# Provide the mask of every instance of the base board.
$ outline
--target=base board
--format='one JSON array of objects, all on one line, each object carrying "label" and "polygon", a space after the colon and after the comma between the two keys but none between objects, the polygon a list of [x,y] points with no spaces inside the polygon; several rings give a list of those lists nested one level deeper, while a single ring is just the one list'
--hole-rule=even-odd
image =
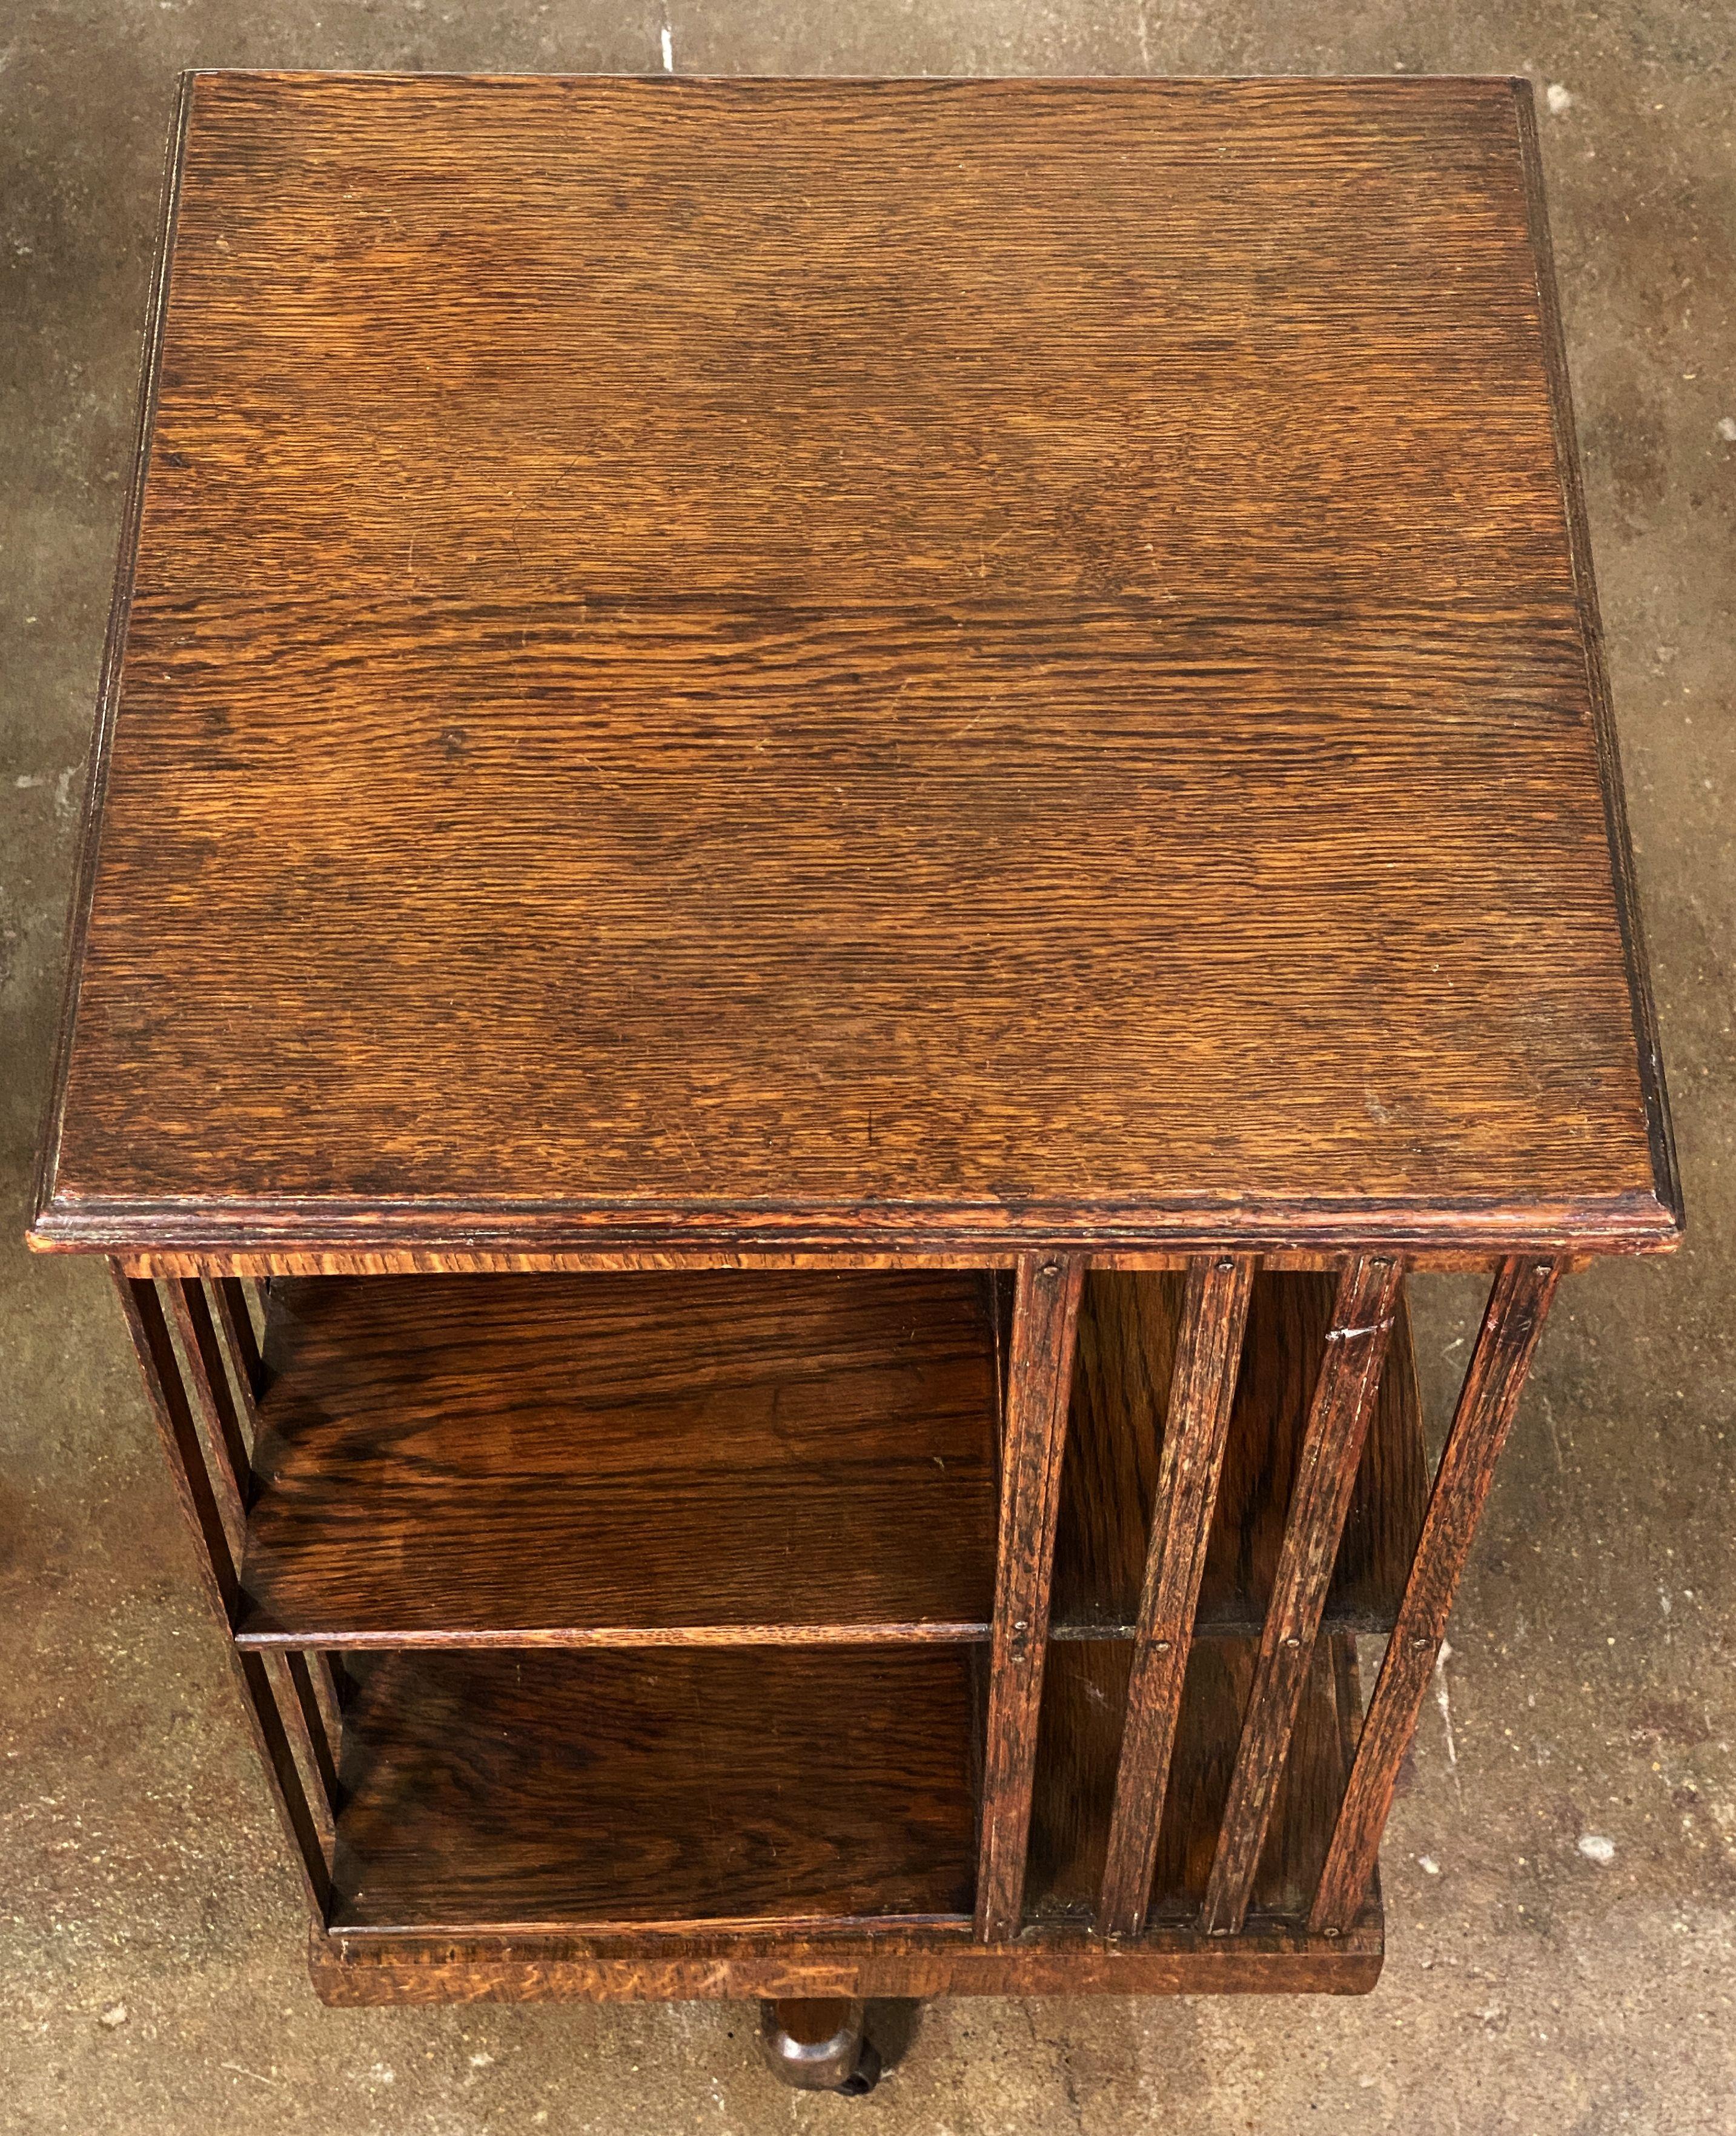
[{"label": "base board", "polygon": [[1373,1909],[1351,1930],[1335,1939],[1273,1924],[1220,1939],[1188,1930],[1153,1930],[1137,1939],[1108,1941],[1084,1930],[1029,1930],[1016,1944],[979,1944],[965,1928],[906,1934],[588,1937],[554,1933],[482,1936],[346,1935],[313,1931],[309,1969],[317,1994],[330,2006],[502,2001],[905,1998],[978,1995],[1366,1993],[1376,1985],[1384,1960],[1384,1925]]}]

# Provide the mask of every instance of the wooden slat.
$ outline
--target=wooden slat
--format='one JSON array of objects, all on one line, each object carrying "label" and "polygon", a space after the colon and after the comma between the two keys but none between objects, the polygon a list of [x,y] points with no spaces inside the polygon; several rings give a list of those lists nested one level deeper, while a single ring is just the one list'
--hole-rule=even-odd
[{"label": "wooden slat", "polygon": [[310,1675],[329,1745],[334,1747],[334,1758],[342,1742],[342,1695],[336,1672],[337,1658],[322,1652],[311,1652],[308,1657]]},{"label": "wooden slat", "polygon": [[[239,1592],[235,1566],[206,1452],[199,1433],[161,1299],[154,1284],[128,1279],[115,1268],[114,1277],[177,1490],[193,1529],[208,1593],[228,1634]],[[259,1748],[276,1784],[274,1792],[316,1919],[324,1923],[332,1895],[330,1872],[317,1820],[309,1803],[277,1697],[260,1658],[230,1647],[229,1650],[242,1679],[245,1706]],[[187,1353],[196,1359],[196,1343]]]},{"label": "wooden slat", "polygon": [[1396,1257],[1359,1256],[1348,1262],[1341,1277],[1326,1349],[1312,1405],[1279,1562],[1204,1911],[1203,1925],[1213,1935],[1233,1934],[1241,1929],[1321,1620],[1402,1284],[1402,1265]]},{"label": "wooden slat", "polygon": [[1164,1424],[1156,1505],[1136,1635],[1127,1715],[1098,1924],[1100,1934],[1137,1935],[1145,1920],[1194,1619],[1237,1379],[1255,1263],[1250,1257],[1196,1260],[1189,1272],[1182,1324]]},{"label": "wooden slat", "polygon": [[976,1935],[981,1941],[1001,1941],[1017,1934],[1021,1915],[1059,1490],[1070,1385],[1074,1333],[1084,1265],[1079,1256],[1021,1256],[1016,1273],[1001,1472],[1001,1498],[976,1912]]},{"label": "wooden slat", "polygon": [[327,1862],[336,1836],[337,1774],[313,1694],[304,1655],[273,1651],[260,1656],[265,1665],[265,1676],[284,1734],[293,1753],[310,1818]]},{"label": "wooden slat", "polygon": [[305,1736],[305,1749],[327,1807],[334,1819],[339,1803],[336,1740],[330,1731],[314,1679],[313,1664],[321,1658],[292,1650],[283,1657]]},{"label": "wooden slat", "polygon": [[297,1763],[285,1714],[289,1702],[280,1705],[262,1656],[232,1648],[240,1671],[258,1741],[275,1785],[274,1794],[292,1840],[315,1916],[323,1923],[330,1917],[333,1892],[330,1867],[320,1827]]},{"label": "wooden slat", "polygon": [[1515,1256],[1503,1262],[1496,1276],[1438,1471],[1412,1573],[1364,1725],[1311,1920],[1311,1927],[1326,1934],[1342,1934],[1355,1923],[1369,1891],[1401,1760],[1414,1733],[1443,1638],[1452,1603],[1559,1274],[1559,1261]]},{"label": "wooden slat", "polygon": [[237,1553],[244,1548],[252,1483],[250,1459],[241,1430],[231,1386],[203,1284],[196,1279],[166,1285],[169,1313],[180,1338],[187,1370],[187,1389],[208,1449],[211,1480]]},{"label": "wooden slat", "polygon": [[263,1358],[244,1279],[231,1276],[210,1279],[208,1284],[216,1313],[234,1367],[240,1402],[250,1444],[255,1439],[257,1425],[256,1405],[264,1385]]}]

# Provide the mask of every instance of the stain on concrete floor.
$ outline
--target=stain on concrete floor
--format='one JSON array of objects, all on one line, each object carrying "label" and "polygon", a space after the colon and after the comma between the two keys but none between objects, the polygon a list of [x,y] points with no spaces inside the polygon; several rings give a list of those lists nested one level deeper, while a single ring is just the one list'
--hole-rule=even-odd
[{"label": "stain on concrete floor", "polygon": [[[1736,2130],[1736,1646],[1732,1635],[1733,1337],[1724,1294],[1736,1197],[1730,1033],[1736,747],[1729,663],[1736,580],[1736,30],[1725,4],[1443,6],[887,0],[449,6],[291,0],[268,12],[215,0],[22,0],[0,18],[0,991],[2,994],[0,1431],[0,2129],[196,2136],[206,2130],[391,2132],[880,2129],[972,2136],[1007,2130],[1406,2131],[1412,2136]],[[1384,1855],[1390,1956],[1368,2000],[961,2002],[928,2008],[904,2062],[864,2104],[788,2095],[759,2070],[746,2011],[722,2005],[327,2012],[306,1984],[299,1902],[100,1269],[27,1257],[19,1240],[49,1058],[79,798],[124,479],[158,178],[177,70],[192,65],[654,71],[665,37],[678,71],[809,73],[1528,72],[1536,82],[1614,687],[1690,1209],[1690,1243],[1671,1262],[1605,1266],[1571,1284],[1557,1309],[1458,1611],[1441,1701],[1429,1707]],[[1442,1403],[1475,1306],[1462,1284],[1418,1301],[1425,1364]]]}]

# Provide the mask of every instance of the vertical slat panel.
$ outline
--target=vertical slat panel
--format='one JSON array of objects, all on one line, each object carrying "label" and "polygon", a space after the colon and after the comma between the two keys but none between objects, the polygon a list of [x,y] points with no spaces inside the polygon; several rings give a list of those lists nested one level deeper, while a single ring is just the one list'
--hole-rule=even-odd
[{"label": "vertical slat panel", "polygon": [[211,1478],[233,1539],[238,1564],[245,1535],[246,1512],[253,1493],[250,1456],[242,1433],[230,1384],[202,1281],[196,1278],[167,1282],[168,1303],[187,1362],[189,1392],[204,1425],[206,1442],[211,1454]]},{"label": "vertical slat panel", "polygon": [[315,1681],[314,1663],[321,1658],[292,1649],[286,1655],[287,1667],[308,1731],[313,1757],[324,1794],[335,1814],[338,1802],[337,1741]]},{"label": "vertical slat panel", "polygon": [[1200,1580],[1234,1400],[1255,1264],[1249,1257],[1199,1257],[1190,1264],[1181,1330],[1163,1427],[1161,1453],[1098,1921],[1100,1934],[1136,1935],[1144,1925]]},{"label": "vertical slat panel", "polygon": [[[195,1533],[202,1575],[227,1634],[232,1626],[238,1589],[237,1569],[213,1480],[211,1459],[198,1430],[156,1284],[128,1279],[112,1261],[111,1267],[177,1492]],[[271,1682],[259,1658],[230,1646],[246,1693],[245,1702],[261,1755],[277,1784],[274,1791],[300,1866],[315,1917],[322,1924],[329,1913],[332,1883],[325,1852]],[[190,1369],[196,1370],[196,1344],[186,1344]]]},{"label": "vertical slat panel", "polygon": [[1342,1273],[1293,1486],[1286,1530],[1205,1901],[1202,1923],[1215,1935],[1234,1934],[1242,1926],[1318,1632],[1402,1285],[1402,1265],[1395,1255],[1352,1259]]},{"label": "vertical slat panel", "polygon": [[1560,1272],[1559,1262],[1516,1256],[1501,1264],[1433,1485],[1411,1572],[1360,1736],[1309,1925],[1318,1932],[1337,1935],[1353,1926],[1370,1888],[1400,1764],[1415,1729],[1439,1653],[1454,1596]]},{"label": "vertical slat panel", "polygon": [[983,1784],[976,1928],[978,1940],[1001,1941],[1017,1933],[1021,1917],[1037,1729],[1048,1623],[1056,1512],[1069,1402],[1074,1333],[1084,1272],[1081,1256],[1023,1255],[1017,1266],[1003,1443],[999,1539]]},{"label": "vertical slat panel", "polygon": [[239,1589],[238,1566],[220,1502],[177,1359],[157,1285],[150,1280],[128,1279],[113,1262],[110,1266],[168,1460],[172,1480],[198,1544],[201,1570],[227,1631],[232,1627]]}]

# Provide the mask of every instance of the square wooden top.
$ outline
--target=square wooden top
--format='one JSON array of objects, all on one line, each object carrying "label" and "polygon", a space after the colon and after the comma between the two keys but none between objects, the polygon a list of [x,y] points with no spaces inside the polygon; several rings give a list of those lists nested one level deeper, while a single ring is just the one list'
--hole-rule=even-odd
[{"label": "square wooden top", "polygon": [[122,569],[69,1030],[35,1242],[110,1248],[1064,1242],[1633,1247],[1668,1240],[1680,1212],[1638,943],[1525,84],[1499,80],[749,82],[213,74],[188,83],[147,411],[142,504]]}]

